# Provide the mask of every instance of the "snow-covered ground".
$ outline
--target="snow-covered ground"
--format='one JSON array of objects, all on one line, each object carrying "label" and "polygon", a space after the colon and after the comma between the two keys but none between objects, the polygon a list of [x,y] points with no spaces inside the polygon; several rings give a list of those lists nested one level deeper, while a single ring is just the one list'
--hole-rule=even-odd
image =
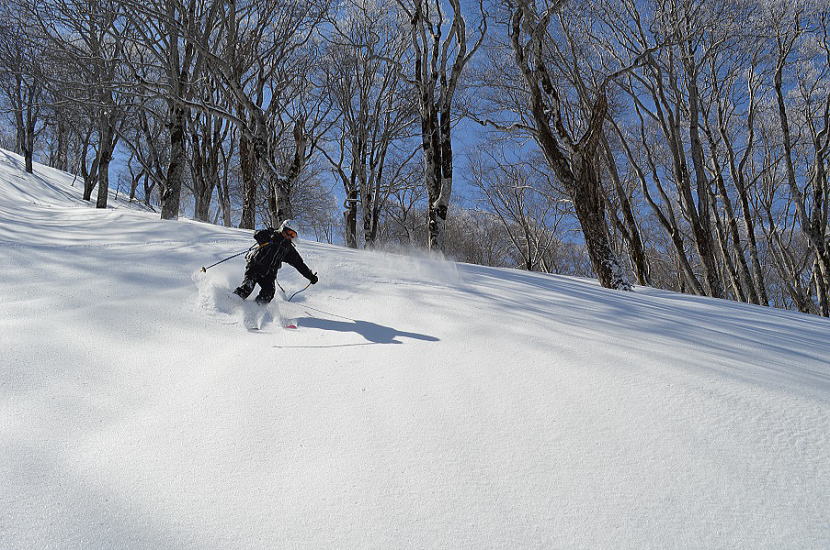
[{"label": "snow-covered ground", "polygon": [[[99,211],[80,201],[82,182],[37,164],[34,176],[24,174],[20,157],[0,151],[0,548],[192,548],[830,548],[830,321],[800,314],[638,287],[634,293],[609,292],[593,281],[352,250],[300,240],[297,247],[321,281],[288,303],[274,300],[270,314],[298,320],[299,330],[282,330],[275,321],[256,334],[243,328],[244,307],[227,295],[240,279],[245,260],[236,258],[201,274],[199,268],[252,245],[251,232],[187,221],[169,222],[120,202]],[[306,282],[288,265],[279,280],[291,292]]]}]

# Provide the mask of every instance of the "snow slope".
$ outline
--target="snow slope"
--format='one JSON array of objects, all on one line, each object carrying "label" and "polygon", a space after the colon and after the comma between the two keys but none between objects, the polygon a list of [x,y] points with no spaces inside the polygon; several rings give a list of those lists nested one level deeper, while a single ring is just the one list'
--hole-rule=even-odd
[{"label": "snow slope", "polygon": [[[250,232],[187,221],[169,222],[121,203],[101,211],[80,202],[81,182],[37,164],[35,176],[24,174],[19,156],[0,153],[0,548],[830,548],[830,321],[818,317],[637,287],[635,294],[607,291],[593,281],[351,250],[300,240],[297,247],[321,281],[289,303],[274,301],[270,314],[298,319],[298,331],[279,330],[277,321],[252,334],[241,325],[246,309],[227,294],[240,280],[244,261],[239,257],[201,274],[198,269],[251,245]],[[288,266],[279,279],[292,292],[305,281]]]}]

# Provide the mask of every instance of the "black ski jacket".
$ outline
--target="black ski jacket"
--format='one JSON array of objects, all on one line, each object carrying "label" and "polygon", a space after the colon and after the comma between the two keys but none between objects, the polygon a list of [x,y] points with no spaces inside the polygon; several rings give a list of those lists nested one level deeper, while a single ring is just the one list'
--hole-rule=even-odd
[{"label": "black ski jacket", "polygon": [[316,278],[304,261],[290,239],[283,237],[279,231],[271,227],[255,232],[254,237],[260,246],[249,255],[245,275],[254,278],[275,278],[283,262],[287,263],[295,268],[309,281],[315,280]]}]

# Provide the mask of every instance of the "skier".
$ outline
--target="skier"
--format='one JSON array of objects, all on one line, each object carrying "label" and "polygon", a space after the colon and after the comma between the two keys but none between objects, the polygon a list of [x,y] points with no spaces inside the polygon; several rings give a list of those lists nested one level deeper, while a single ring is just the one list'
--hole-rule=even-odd
[{"label": "skier", "polygon": [[275,284],[277,273],[283,262],[288,263],[313,284],[318,283],[318,277],[309,269],[296,249],[292,241],[297,237],[297,232],[289,226],[286,219],[277,230],[270,227],[257,232],[253,235],[259,246],[247,256],[247,263],[243,283],[233,291],[244,300],[251,294],[256,284],[260,285],[260,291],[255,300],[258,304],[265,305],[273,299],[275,292]]}]

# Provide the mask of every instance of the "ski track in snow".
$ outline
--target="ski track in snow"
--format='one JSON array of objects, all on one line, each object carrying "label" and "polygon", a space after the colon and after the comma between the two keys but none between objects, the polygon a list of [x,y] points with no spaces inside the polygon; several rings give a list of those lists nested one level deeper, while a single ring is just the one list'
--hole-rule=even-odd
[{"label": "ski track in snow", "polygon": [[[609,291],[588,280],[458,264],[430,258],[358,251],[301,240],[297,247],[321,282],[286,303],[278,297],[266,310],[274,320],[257,333],[245,330],[245,315],[262,310],[230,293],[242,278],[242,256],[200,273],[198,269],[251,246],[251,232],[189,221],[169,222],[120,200],[107,210],[90,209],[80,198],[82,182],[37,164],[35,176],[24,175],[20,157],[0,151],[0,511],[0,548],[829,548],[830,532],[830,321],[817,317],[639,287],[632,294]],[[279,280],[289,293],[305,286],[305,280],[286,265]],[[281,330],[284,319],[295,319],[300,330]]]}]

